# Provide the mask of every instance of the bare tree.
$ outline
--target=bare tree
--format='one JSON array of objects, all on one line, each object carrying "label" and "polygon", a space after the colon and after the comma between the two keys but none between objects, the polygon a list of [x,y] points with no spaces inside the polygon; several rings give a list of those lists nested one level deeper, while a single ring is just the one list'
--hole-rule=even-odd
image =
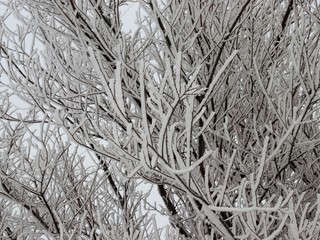
[{"label": "bare tree", "polygon": [[[282,0],[276,1],[248,0],[231,1],[175,0],[168,1],[138,0],[141,11],[136,20],[137,30],[130,34],[122,32],[121,6],[130,1],[108,0],[15,0],[4,4],[7,8],[2,17],[1,46],[1,76],[3,85],[1,116],[0,232],[5,239],[161,239],[318,239],[320,230],[320,185],[319,72],[320,8],[317,1]],[[157,188],[164,205],[162,209],[151,205],[148,192],[140,192],[139,183]],[[155,210],[168,217],[171,225],[164,229],[158,228],[154,214]],[[21,114],[11,103],[13,97],[19,98],[27,107]],[[13,32],[8,26],[9,16],[14,16],[20,25]]]}]

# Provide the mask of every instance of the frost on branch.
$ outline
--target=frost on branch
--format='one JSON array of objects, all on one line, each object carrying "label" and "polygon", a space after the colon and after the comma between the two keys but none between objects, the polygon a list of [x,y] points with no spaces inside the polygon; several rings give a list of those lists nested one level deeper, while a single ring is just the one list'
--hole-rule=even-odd
[{"label": "frost on branch", "polygon": [[[268,2],[258,0],[218,1],[139,1],[140,11],[137,15],[137,31],[127,34],[122,31],[121,9],[124,4],[133,4],[128,1],[97,1],[63,0],[13,1],[0,1],[6,9],[1,16],[1,121],[0,226],[1,237],[18,239],[25,235],[30,238],[57,239],[281,239],[318,239],[319,230],[318,192],[319,178],[319,34],[318,9],[317,4],[291,0]],[[168,226],[161,228],[154,214],[165,215],[168,220]],[[158,189],[156,204],[149,197]],[[14,28],[9,26],[12,18],[19,24]]]}]

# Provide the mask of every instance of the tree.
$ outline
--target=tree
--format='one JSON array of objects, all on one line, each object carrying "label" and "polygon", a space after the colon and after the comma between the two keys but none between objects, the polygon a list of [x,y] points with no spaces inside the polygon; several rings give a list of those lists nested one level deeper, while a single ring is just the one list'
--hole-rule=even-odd
[{"label": "tree", "polygon": [[[1,95],[1,228],[2,239],[161,239],[194,239],[318,239],[320,230],[320,199],[318,194],[320,161],[319,100],[319,47],[320,27],[318,2],[291,0],[273,1],[251,0],[227,1],[173,0],[169,1],[139,0],[141,11],[137,18],[138,29],[132,33],[123,33],[120,7],[130,1],[66,0],[16,0],[6,4],[6,10],[2,17],[1,48],[1,83],[4,89]],[[148,192],[141,191],[139,185],[156,187],[164,207],[151,206]],[[169,217],[170,226],[160,230],[152,213],[157,211]],[[14,32],[7,27],[10,16],[14,16],[20,24]],[[26,109],[18,111],[12,104],[12,98],[23,100]]]}]

